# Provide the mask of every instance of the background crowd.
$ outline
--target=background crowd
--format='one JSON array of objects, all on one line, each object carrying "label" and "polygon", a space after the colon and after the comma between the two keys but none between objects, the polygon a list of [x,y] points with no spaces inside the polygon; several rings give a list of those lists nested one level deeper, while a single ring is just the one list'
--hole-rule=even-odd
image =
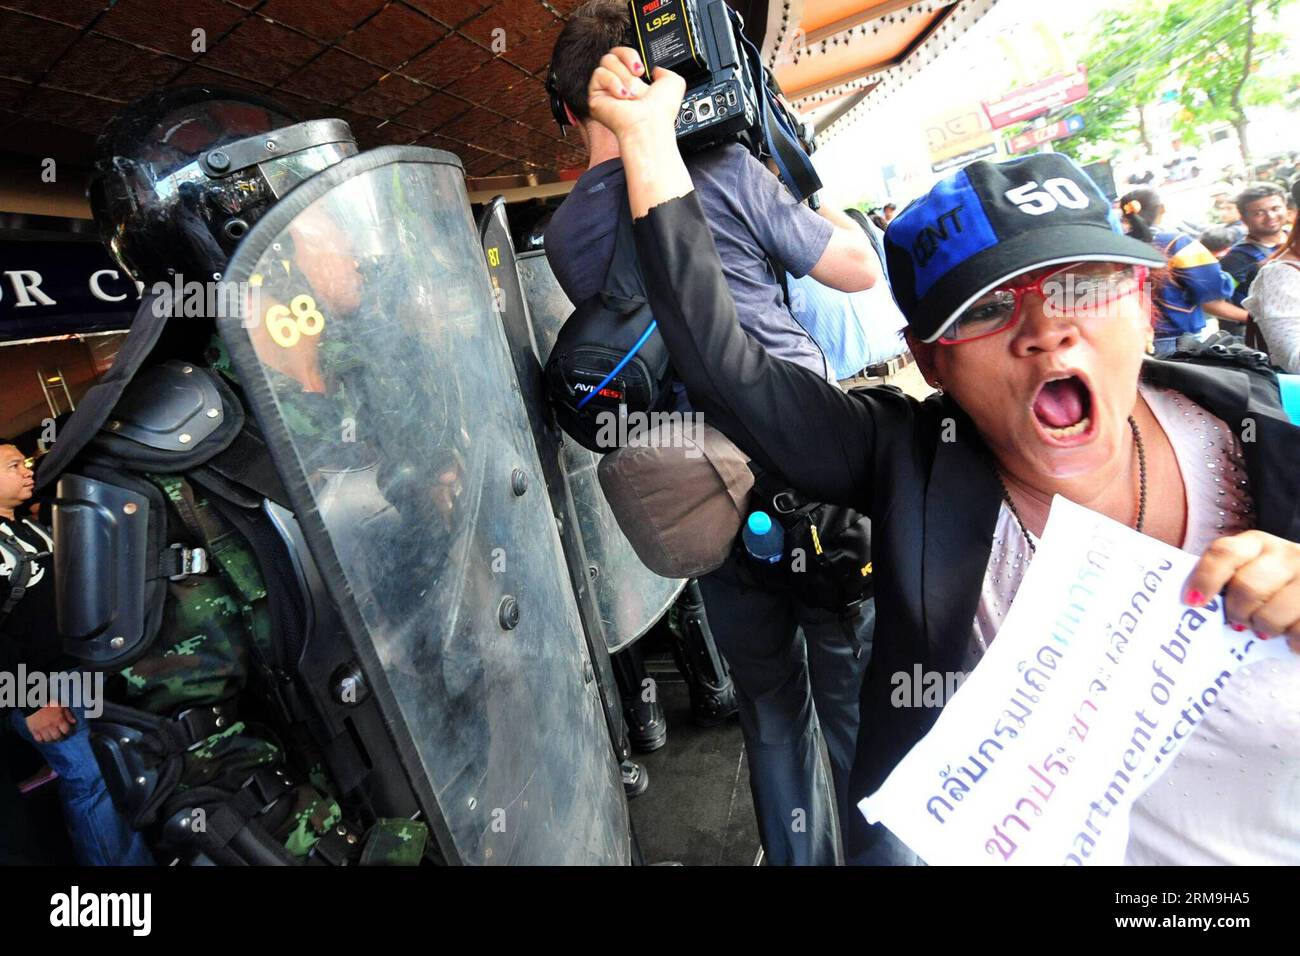
[{"label": "background crowd", "polygon": [[1189,344],[1188,337],[1201,341],[1216,333],[1227,334],[1269,355],[1274,365],[1295,373],[1300,355],[1300,257],[1297,253],[1296,210],[1300,192],[1300,176],[1296,176],[1294,163],[1287,160],[1260,169],[1274,178],[1247,184],[1229,199],[1220,193],[1212,214],[1219,222],[1207,227],[1185,222],[1171,222],[1158,190],[1142,185],[1120,196],[1118,207],[1127,234],[1154,245],[1165,258],[1168,270],[1155,287],[1155,355],[1164,357]]}]

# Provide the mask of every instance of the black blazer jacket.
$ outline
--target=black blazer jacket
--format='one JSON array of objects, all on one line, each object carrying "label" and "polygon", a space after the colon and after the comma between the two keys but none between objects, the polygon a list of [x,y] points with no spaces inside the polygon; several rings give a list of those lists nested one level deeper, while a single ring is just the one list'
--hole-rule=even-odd
[{"label": "black blazer jacket", "polygon": [[[764,466],[778,471],[810,498],[853,507],[871,517],[877,617],[872,657],[862,691],[862,723],[850,788],[854,802],[873,791],[938,718],[939,708],[893,708],[891,675],[921,666],[924,671],[958,672],[971,634],[1002,496],[983,443],[970,419],[945,395],[918,401],[888,387],[843,392],[796,365],[772,357],[741,330],[703,212],[692,194],[657,206],[633,225],[651,306],[678,373],[698,411]],[[1179,391],[1249,437],[1244,452],[1258,529],[1300,542],[1300,433],[1281,409],[1275,375],[1267,369],[1148,360],[1142,371],[1145,382]],[[849,859],[863,855],[882,834],[858,813],[844,823]]]}]

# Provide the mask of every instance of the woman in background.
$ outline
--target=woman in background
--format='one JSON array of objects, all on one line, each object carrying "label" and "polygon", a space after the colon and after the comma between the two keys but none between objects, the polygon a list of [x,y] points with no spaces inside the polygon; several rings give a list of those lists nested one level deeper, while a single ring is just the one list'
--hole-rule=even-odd
[{"label": "woman in background", "polygon": [[1156,191],[1150,188],[1138,188],[1121,197],[1120,206],[1127,232],[1131,237],[1155,246],[1165,259],[1170,275],[1155,289],[1157,314],[1155,326],[1154,355],[1165,358],[1176,351],[1178,338],[1187,333],[1202,339],[1206,322],[1204,312],[1218,317],[1223,330],[1243,335],[1247,312],[1228,301],[1233,291],[1232,278],[1221,270],[1217,257],[1192,236],[1162,227],[1166,209]]}]

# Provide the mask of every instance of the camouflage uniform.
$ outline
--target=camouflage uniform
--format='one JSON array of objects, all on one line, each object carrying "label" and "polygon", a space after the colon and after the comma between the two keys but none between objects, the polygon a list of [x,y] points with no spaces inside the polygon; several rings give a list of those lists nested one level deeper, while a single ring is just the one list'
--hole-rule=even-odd
[{"label": "camouflage uniform", "polygon": [[[146,652],[119,673],[112,699],[157,717],[172,718],[187,710],[266,696],[277,655],[266,586],[256,557],[247,541],[214,509],[202,490],[180,474],[145,474],[167,499],[169,539],[207,552],[210,571],[169,582],[159,632]],[[362,843],[360,830],[346,822],[321,765],[308,752],[293,751],[302,773],[289,773],[289,756],[269,728],[237,718],[189,747],[181,756],[181,772],[165,806],[185,805],[187,794],[208,812],[226,795],[237,794],[257,771],[270,771],[290,789],[279,798],[273,818],[259,820],[294,859],[306,860],[324,837],[341,838],[348,858],[369,863],[417,864],[429,839],[425,824],[403,819],[377,821]],[[213,340],[213,367],[233,380],[218,343]]]}]

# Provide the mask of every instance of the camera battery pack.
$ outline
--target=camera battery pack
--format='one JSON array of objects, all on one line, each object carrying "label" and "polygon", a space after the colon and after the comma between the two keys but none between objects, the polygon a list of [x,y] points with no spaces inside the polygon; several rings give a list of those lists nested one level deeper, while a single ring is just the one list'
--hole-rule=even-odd
[{"label": "camera battery pack", "polygon": [[696,5],[688,0],[630,0],[629,5],[639,50],[649,76],[656,67],[663,67],[679,74],[689,81],[711,72],[704,37],[697,18]]}]

